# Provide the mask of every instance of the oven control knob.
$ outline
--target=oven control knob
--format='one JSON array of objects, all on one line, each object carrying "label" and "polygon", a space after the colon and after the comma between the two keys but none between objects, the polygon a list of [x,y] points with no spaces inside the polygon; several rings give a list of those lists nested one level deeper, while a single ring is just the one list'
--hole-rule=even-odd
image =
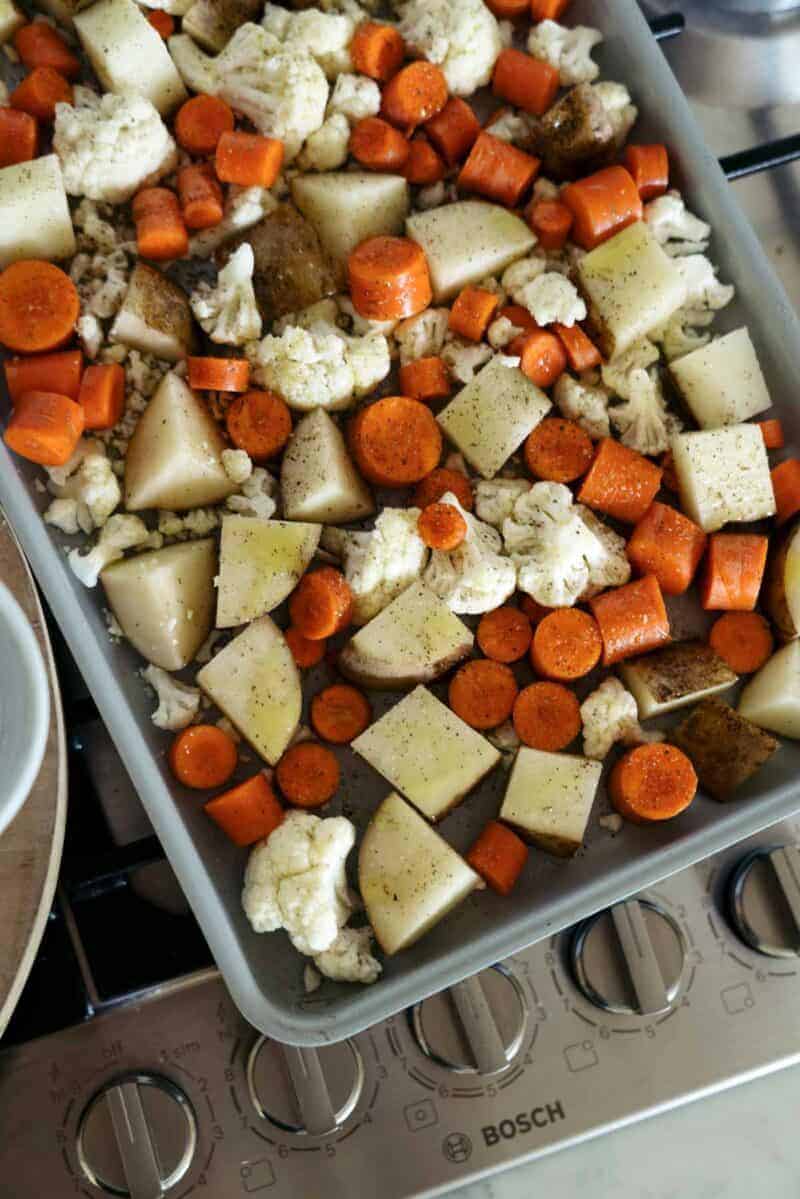
[{"label": "oven control knob", "polygon": [[317,1049],[282,1045],[263,1035],[253,1045],[247,1064],[247,1080],[251,1100],[258,1115],[284,1131],[301,1135],[324,1136],[338,1129],[353,1112],[363,1090],[364,1068],[362,1057],[356,1045],[348,1040]]},{"label": "oven control knob", "polygon": [[800,955],[800,846],[762,847],[751,852],[737,864],[729,880],[729,913],[734,929],[744,942],[763,955],[780,958],[794,958]]},{"label": "oven control knob", "polygon": [[681,981],[686,952],[683,934],[673,917],[660,906],[645,898],[634,898],[620,903],[582,922],[573,933],[569,950],[572,972],[578,988],[591,1003],[606,1011],[621,1014],[654,1015],[668,1010],[677,996]]},{"label": "oven control knob", "polygon": [[130,1073],[113,1079],[91,1099],[80,1120],[77,1137],[77,1157],[83,1173],[92,1184],[111,1194],[139,1199],[158,1199],[176,1186],[189,1170],[197,1145],[197,1126],[194,1112],[186,1095],[166,1077],[144,1073]]},{"label": "oven control knob", "polygon": [[456,1073],[494,1075],[507,1068],[520,1050],[524,1037],[526,1021],[525,993],[516,979],[505,967],[495,966],[415,1005],[410,1012],[411,1027],[419,1046],[429,1059]]}]

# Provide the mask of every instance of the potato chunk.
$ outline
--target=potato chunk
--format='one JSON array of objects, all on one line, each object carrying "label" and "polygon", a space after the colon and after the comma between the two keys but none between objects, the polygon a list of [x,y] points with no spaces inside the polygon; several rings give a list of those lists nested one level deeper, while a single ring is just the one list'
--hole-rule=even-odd
[{"label": "potato chunk", "polygon": [[743,422],[769,409],[772,403],[760,365],[747,328],[742,328],[723,336],[671,363],[670,372],[675,384],[701,429],[711,429]]},{"label": "potato chunk", "polygon": [[563,753],[553,753],[522,747],[518,752],[499,817],[513,826],[542,849],[560,857],[571,857],[581,846],[602,771],[602,762]]},{"label": "potato chunk", "polygon": [[31,258],[65,259],[75,254],[76,245],[70,212],[59,161],[56,155],[52,154],[0,169],[0,270],[16,260]]},{"label": "potato chunk", "polygon": [[683,511],[706,532],[719,531],[726,523],[755,521],[774,514],[775,502],[766,449],[760,429],[756,425],[740,424],[718,429],[677,434],[670,440]]},{"label": "potato chunk", "polygon": [[90,7],[74,15],[74,24],[84,49],[103,88],[114,93],[132,92],[149,99],[162,116],[170,113],[187,98],[187,92],[163,40],[133,0],[99,0]]},{"label": "potato chunk", "polygon": [[775,653],[757,673],[745,687],[740,698],[738,709],[740,715],[760,727],[782,736],[800,740],[800,640],[794,640]]},{"label": "potato chunk", "polygon": [[776,740],[719,699],[710,698],[698,705],[670,735],[670,740],[690,758],[697,774],[700,788],[718,802],[726,802],[735,797],[733,793],[758,771],[780,746]]},{"label": "potato chunk", "polygon": [[325,249],[342,275],[349,255],[361,242],[373,236],[402,234],[409,207],[409,188],[405,179],[398,175],[353,171],[318,174],[298,174],[291,182],[292,197],[298,208],[314,227]]},{"label": "potato chunk", "polygon": [[243,624],[275,609],[296,586],[316,551],[321,532],[321,525],[231,515],[223,518],[222,527],[218,584],[217,628],[227,628]]},{"label": "potato chunk", "polygon": [[110,336],[111,340],[169,362],[176,362],[186,357],[193,349],[195,338],[193,320],[188,298],[184,290],[156,268],[139,261],[133,270],[123,303],[113,323]]},{"label": "potato chunk", "polygon": [[460,201],[425,212],[413,214],[406,222],[407,236],[421,245],[426,255],[436,304],[449,300],[465,287],[498,273],[532,250],[536,240],[526,223],[503,207],[479,201]]},{"label": "potato chunk", "polygon": [[621,663],[619,668],[624,682],[636,699],[640,719],[644,720],[688,705],[732,686],[737,682],[737,676],[721,658],[704,642],[692,641],[672,645],[637,659]]},{"label": "potato chunk", "polygon": [[288,519],[317,521],[330,525],[341,524],[364,519],[375,511],[375,505],[370,489],[359,474],[349,455],[343,435],[328,413],[323,408],[316,408],[302,418],[295,428],[283,456],[280,479],[284,513]]}]

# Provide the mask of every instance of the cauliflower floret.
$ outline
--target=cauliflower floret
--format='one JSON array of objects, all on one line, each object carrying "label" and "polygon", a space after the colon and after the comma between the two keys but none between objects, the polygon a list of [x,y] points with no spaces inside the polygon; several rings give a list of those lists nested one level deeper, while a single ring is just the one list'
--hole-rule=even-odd
[{"label": "cauliflower floret", "polygon": [[527,287],[547,270],[547,259],[536,255],[518,260],[506,269],[502,276],[502,285],[505,291],[518,303],[522,303],[518,296],[522,295]]},{"label": "cauliflower floret", "polygon": [[247,480],[242,484],[241,493],[227,497],[226,506],[229,510],[241,515],[258,517],[262,519],[270,519],[278,508],[275,497],[277,493],[277,482],[263,467],[255,467]]},{"label": "cauliflower floret", "polygon": [[78,247],[81,251],[93,253],[109,254],[128,245],[135,249],[135,233],[133,229],[125,229],[118,224],[118,215],[110,204],[99,204],[85,196],[71,215],[77,234]]},{"label": "cauliflower floret", "polygon": [[[380,334],[388,338],[394,331],[398,323],[397,320],[377,321],[362,317],[356,310],[350,297],[344,294],[336,295],[335,303],[338,310],[347,320],[352,333],[358,336],[364,336],[375,333]],[[334,323],[337,319],[335,314],[329,319],[329,323]],[[291,323],[301,323],[298,319]],[[320,305],[326,301],[319,301]]]},{"label": "cauliflower floret", "polygon": [[586,317],[587,311],[585,303],[572,283],[563,275],[554,271],[548,271],[540,274],[524,286],[513,291],[515,301],[527,308],[538,325],[543,326],[555,323],[570,327]]},{"label": "cauliflower floret", "polygon": [[491,322],[487,331],[487,339],[490,345],[496,350],[504,349],[508,345],[524,330],[503,315]]},{"label": "cauliflower floret", "polygon": [[224,449],[221,455],[222,465],[229,479],[238,485],[247,482],[253,473],[253,463],[246,451],[239,449]]},{"label": "cauliflower floret", "polygon": [[[272,330],[273,335],[282,335],[291,325],[311,331],[319,324],[336,326],[338,319],[339,304],[333,297],[326,297],[300,310],[282,315],[273,323]],[[341,331],[335,327],[332,331],[339,335]]]},{"label": "cauliflower floret", "polygon": [[369,925],[361,928],[343,928],[330,948],[314,956],[314,963],[319,972],[326,977],[338,981],[372,984],[377,980],[382,971],[382,966],[372,955],[373,932]]},{"label": "cauliflower floret", "polygon": [[448,331],[449,311],[445,308],[428,308],[416,316],[400,321],[395,328],[394,337],[399,348],[400,364],[403,366],[421,357],[436,356],[440,354]]},{"label": "cauliflower floret", "polygon": [[253,287],[254,255],[250,243],[242,243],[219,272],[214,286],[204,281],[200,282],[190,296],[190,304],[195,317],[212,341],[221,344],[240,346],[261,336],[262,322]]},{"label": "cauliflower floret", "polygon": [[77,468],[62,485],[52,487],[58,498],[75,499],[77,506],[77,520],[83,532],[88,533],[104,525],[121,500],[121,490],[109,460],[99,446],[97,451],[87,453]]},{"label": "cauliflower floret", "polygon": [[[459,338],[451,338],[444,346],[441,351],[441,355],[454,378],[465,384],[470,382],[474,377],[476,372],[493,357],[493,348],[485,343],[475,343],[466,341]],[[518,365],[519,359],[510,360],[514,365]]]},{"label": "cauliflower floret", "polygon": [[652,341],[658,343],[666,360],[670,362],[705,346],[710,340],[711,332],[701,332],[701,328],[708,328],[714,319],[714,313],[710,310],[681,308],[670,317],[665,323],[649,331],[648,338]]},{"label": "cauliflower floret", "polygon": [[685,307],[718,311],[727,306],[734,299],[735,291],[734,285],[723,285],[717,278],[713,264],[703,254],[693,254],[676,259],[675,266],[684,284],[686,291]]},{"label": "cauliflower floret", "polygon": [[583,726],[583,753],[588,758],[603,761],[616,741],[628,746],[663,740],[664,734],[658,731],[646,732],[639,725],[636,700],[617,678],[608,676],[585,700],[579,709]]},{"label": "cauliflower floret", "polygon": [[156,727],[169,731],[177,731],[185,728],[192,723],[199,711],[201,694],[200,690],[180,682],[163,669],[151,664],[141,672],[144,679],[157,692],[158,706],[151,716],[151,721]]},{"label": "cauliflower floret", "polygon": [[346,579],[352,592],[354,601],[353,622],[361,626],[375,616],[422,574],[428,559],[428,550],[417,531],[417,520],[420,513],[418,508],[399,509],[384,507],[370,531],[349,533],[338,530],[327,530],[323,537],[323,547],[340,552]]},{"label": "cauliflower floret", "polygon": [[371,335],[365,338],[349,337],[336,327],[323,322],[316,322],[310,330],[288,325],[279,337],[269,336],[246,345],[246,353],[253,369],[253,377],[256,382],[279,393],[291,407],[302,410],[321,406],[331,411],[351,407],[354,397],[368,393],[392,368],[387,340],[382,335]]},{"label": "cauliflower floret", "polygon": [[123,557],[125,551],[134,548],[145,549],[162,547],[163,539],[159,533],[151,533],[140,518],[125,514],[118,514],[110,517],[101,530],[96,545],[84,556],[76,549],[69,552],[68,561],[73,573],[88,588],[96,587],[101,572],[113,562]]},{"label": "cauliflower floret", "polygon": [[488,132],[493,136],[499,139],[512,144],[527,143],[535,130],[536,122],[535,118],[528,114],[519,110],[508,108],[488,126]]},{"label": "cauliflower floret", "polygon": [[215,226],[197,233],[189,239],[189,257],[209,257],[218,247],[242,232],[256,224],[274,211],[278,204],[276,197],[267,189],[255,186],[246,188],[230,185],[227,192],[224,214],[221,222]]},{"label": "cauliflower floret", "polygon": [[55,498],[43,514],[44,521],[67,535],[74,535],[81,531],[78,516],[78,504],[75,499],[67,498]]},{"label": "cauliflower floret", "polygon": [[491,480],[479,480],[474,487],[475,510],[479,519],[501,530],[503,522],[512,515],[516,501],[530,490],[531,485],[526,479],[496,478]]},{"label": "cauliflower floret", "polygon": [[321,818],[305,812],[289,810],[282,824],[252,850],[246,869],[242,897],[244,910],[255,932],[270,932],[285,929],[297,951],[309,955],[321,954],[333,946],[352,909],[345,874],[345,861],[355,842],[355,827],[344,817]]},{"label": "cauliflower floret", "polygon": [[644,219],[658,241],[670,252],[670,243],[679,243],[681,253],[702,253],[707,247],[711,234],[711,226],[687,210],[682,197],[678,191],[673,190],[655,199],[644,206]]},{"label": "cauliflower floret", "polygon": [[410,0],[400,8],[399,30],[412,54],[439,65],[444,73],[450,93],[459,96],[468,96],[489,82],[496,61],[503,47],[498,23],[482,0]]},{"label": "cauliflower floret", "polygon": [[678,416],[670,411],[667,407],[660,381],[656,374],[640,368],[635,368],[628,373],[626,384],[626,398],[624,403],[611,406],[609,410],[611,421],[618,433],[623,444],[645,455],[655,456],[668,450],[671,436],[681,430],[683,426]]},{"label": "cauliflower floret", "polygon": [[537,59],[545,61],[558,70],[561,84],[566,87],[582,83],[591,83],[599,76],[599,67],[591,58],[592,49],[603,41],[603,35],[596,29],[580,25],[568,29],[552,20],[545,19],[531,29],[527,45],[528,53]]},{"label": "cauliflower floret", "polygon": [[594,376],[577,379],[565,372],[556,383],[553,395],[557,406],[563,416],[578,423],[594,440],[610,436],[610,424],[608,407],[610,397],[607,389],[594,380]]},{"label": "cauliflower floret", "polygon": [[378,115],[381,103],[381,91],[376,81],[365,76],[346,73],[339,75],[328,102],[328,117],[340,113],[350,122],[355,122],[370,116]]},{"label": "cauliflower floret", "polygon": [[336,79],[337,75],[352,69],[349,46],[355,31],[355,21],[352,16],[345,13],[324,13],[313,7],[301,12],[291,12],[267,2],[261,24],[263,28],[288,48],[293,48],[310,54],[317,62],[330,80]]},{"label": "cauliflower floret", "polygon": [[302,170],[321,172],[337,169],[345,163],[348,156],[350,128],[347,118],[341,113],[333,113],[327,117],[321,127],[309,137],[297,161],[298,165]]},{"label": "cauliflower floret", "polygon": [[576,509],[581,518],[600,543],[603,552],[591,560],[589,584],[580,597],[583,602],[607,588],[623,586],[631,578],[631,567],[626,554],[626,540],[612,529],[590,509],[578,503]]},{"label": "cauliflower floret", "polygon": [[659,352],[656,346],[647,338],[642,337],[635,342],[622,354],[618,355],[602,366],[601,371],[603,384],[610,391],[623,398],[627,398],[630,388],[629,377],[634,370],[645,370],[659,361]]},{"label": "cauliflower floret", "polygon": [[345,357],[353,375],[355,395],[359,397],[367,395],[388,375],[391,369],[391,358],[388,341],[382,334],[372,333],[365,336],[357,336],[349,337],[342,333],[346,343]]},{"label": "cauliflower floret", "polygon": [[443,599],[454,613],[461,614],[481,614],[500,606],[514,592],[516,585],[516,569],[508,558],[501,556],[502,538],[496,530],[465,511],[453,493],[448,492],[443,495],[441,502],[450,504],[459,510],[467,525],[467,535],[459,547],[451,552],[433,551],[423,578],[427,586]]},{"label": "cauliflower floret", "polygon": [[436,183],[419,189],[415,201],[415,208],[421,211],[428,211],[455,201],[458,197],[457,190],[454,182],[449,183],[440,180]]},{"label": "cauliflower floret", "polygon": [[83,313],[104,319],[114,316],[122,304],[128,288],[129,278],[129,262],[125,252],[119,249],[109,254],[77,254],[70,265],[69,274],[79,293]]},{"label": "cauliflower floret", "polygon": [[65,464],[54,467],[43,467],[48,478],[48,489],[52,494],[59,495],[59,490],[78,469],[85,458],[92,453],[103,454],[103,445],[95,438],[80,438],[73,453]]},{"label": "cauliflower floret", "polygon": [[76,331],[87,357],[94,360],[99,353],[102,346],[104,334],[103,328],[98,318],[93,313],[85,313],[78,320],[76,324]]},{"label": "cauliflower floret", "polygon": [[323,123],[328,97],[328,85],[322,68],[305,48],[294,43],[284,46],[278,39],[254,23],[248,22],[239,27],[221,53],[213,57],[202,52],[186,34],[170,38],[170,52],[181,75],[191,90],[218,95],[253,123],[260,133],[280,139],[284,143],[285,161],[292,162],[305,140]]},{"label": "cauliflower floret", "polygon": [[100,98],[81,88],[83,102],[75,106],[64,103],[56,104],[53,147],[60,160],[67,194],[84,196],[117,204],[126,201],[141,187],[155,182],[175,168],[177,161],[177,147],[155,107],[148,99],[140,95],[107,93]]},{"label": "cauliflower floret", "polygon": [[638,116],[638,109],[633,105],[629,91],[625,85],[612,81],[603,81],[592,85],[594,93],[601,101],[611,124],[615,140],[622,146],[625,141]]},{"label": "cauliflower floret", "polygon": [[217,510],[210,508],[197,508],[181,514],[177,514],[166,510],[159,511],[158,520],[158,531],[166,538],[173,540],[184,540],[204,537],[218,527],[220,519]]}]

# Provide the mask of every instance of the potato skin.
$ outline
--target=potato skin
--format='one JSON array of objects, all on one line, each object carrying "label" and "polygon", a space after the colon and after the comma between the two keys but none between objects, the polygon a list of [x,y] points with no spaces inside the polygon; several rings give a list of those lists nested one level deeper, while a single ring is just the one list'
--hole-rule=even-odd
[{"label": "potato skin", "polygon": [[700,703],[670,735],[670,741],[689,756],[696,771],[701,789],[720,803],[734,799],[734,792],[760,768],[779,747],[778,741],[768,733],[754,725],[718,698],[712,697]]},{"label": "potato skin", "polygon": [[571,180],[604,166],[613,159],[618,148],[613,128],[602,103],[589,85],[584,83],[574,87],[542,117],[531,139],[531,149],[542,158],[545,174],[559,180]]},{"label": "potato skin", "polygon": [[772,542],[766,575],[764,591],[764,601],[767,612],[782,641],[790,641],[800,636],[800,631],[793,620],[787,600],[787,584],[786,575],[788,554],[795,537],[800,534],[800,521],[795,521]]}]

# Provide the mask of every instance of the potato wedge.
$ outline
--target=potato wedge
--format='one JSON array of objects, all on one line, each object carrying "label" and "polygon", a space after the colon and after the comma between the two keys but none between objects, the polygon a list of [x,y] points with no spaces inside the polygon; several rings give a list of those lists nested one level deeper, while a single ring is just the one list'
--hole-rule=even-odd
[{"label": "potato wedge", "polygon": [[314,227],[322,244],[343,279],[348,255],[363,241],[373,236],[402,234],[409,207],[409,188],[405,179],[398,175],[354,171],[334,172],[319,174],[298,174],[291,182],[292,197],[299,210]]},{"label": "potato wedge", "polygon": [[522,746],[518,752],[500,812],[500,818],[515,827],[521,834],[547,852],[560,857],[570,857],[581,847],[602,771],[602,763],[578,756],[540,751]]},{"label": "potato wedge", "polygon": [[336,525],[364,519],[375,511],[375,503],[370,489],[358,472],[348,452],[344,438],[337,425],[324,409],[317,408],[305,415],[295,428],[282,458],[280,481],[284,515],[290,520],[306,520]]},{"label": "potato wedge", "polygon": [[713,340],[706,345],[670,363],[669,371],[675,386],[701,429],[712,429],[743,422],[769,409],[772,402],[748,329],[744,327]]},{"label": "potato wedge", "polygon": [[780,746],[776,740],[719,699],[712,697],[699,704],[669,736],[670,741],[690,757],[697,774],[700,788],[718,802],[727,802],[733,798],[735,791],[757,772]]},{"label": "potato wedge", "polygon": [[127,293],[112,326],[110,336],[111,340],[169,362],[176,362],[186,357],[194,349],[195,339],[194,325],[188,298],[184,290],[156,268],[139,261],[132,272]]},{"label": "potato wedge", "polygon": [[90,7],[74,14],[74,24],[82,45],[103,88],[114,93],[132,92],[149,99],[162,116],[168,115],[187,98],[187,92],[164,41],[132,0],[99,0]]},{"label": "potato wedge", "polygon": [[199,46],[212,53],[221,52],[240,25],[257,19],[263,8],[259,0],[195,0],[186,12],[181,23],[182,32],[189,35]]},{"label": "potato wedge", "polygon": [[223,517],[220,550],[220,566],[218,579],[217,628],[229,628],[246,623],[276,608],[296,586],[316,551],[322,525],[231,515]]},{"label": "potato wedge", "polygon": [[639,658],[620,663],[619,670],[627,687],[636,699],[640,719],[644,720],[686,706],[731,687],[737,682],[738,677],[722,659],[705,642],[688,641],[669,646]]},{"label": "potato wedge", "polygon": [[420,244],[426,254],[436,303],[449,300],[465,287],[496,274],[529,252],[536,240],[526,223],[503,207],[480,201],[460,201],[425,212],[415,213],[406,221],[407,236]]},{"label": "potato wedge", "polygon": [[51,154],[0,169],[0,270],[16,260],[31,258],[65,259],[75,254],[76,245],[72,222],[58,157]]},{"label": "potato wedge", "polygon": [[[0,0],[0,45],[10,41],[19,28],[26,24],[27,18],[12,0]],[[45,3],[41,7],[46,7]]]},{"label": "potato wedge", "polygon": [[759,727],[788,738],[800,739],[800,640],[793,640],[775,653],[745,687],[741,695],[738,707],[739,714]]},{"label": "potato wedge", "polygon": [[609,161],[617,147],[613,126],[602,102],[590,84],[582,83],[573,87],[542,116],[532,137],[532,151],[542,158],[543,172],[549,177],[561,180],[575,179],[580,175],[589,174]]},{"label": "potato wedge", "polygon": [[683,511],[706,532],[716,531],[728,523],[755,521],[774,514],[775,502],[767,454],[761,432],[755,424],[737,424],[718,429],[676,434],[671,438],[670,447],[672,451]]},{"label": "potato wedge", "polygon": [[800,521],[796,521],[771,544],[765,587],[763,594],[767,611],[781,638],[785,641],[800,637]]}]

